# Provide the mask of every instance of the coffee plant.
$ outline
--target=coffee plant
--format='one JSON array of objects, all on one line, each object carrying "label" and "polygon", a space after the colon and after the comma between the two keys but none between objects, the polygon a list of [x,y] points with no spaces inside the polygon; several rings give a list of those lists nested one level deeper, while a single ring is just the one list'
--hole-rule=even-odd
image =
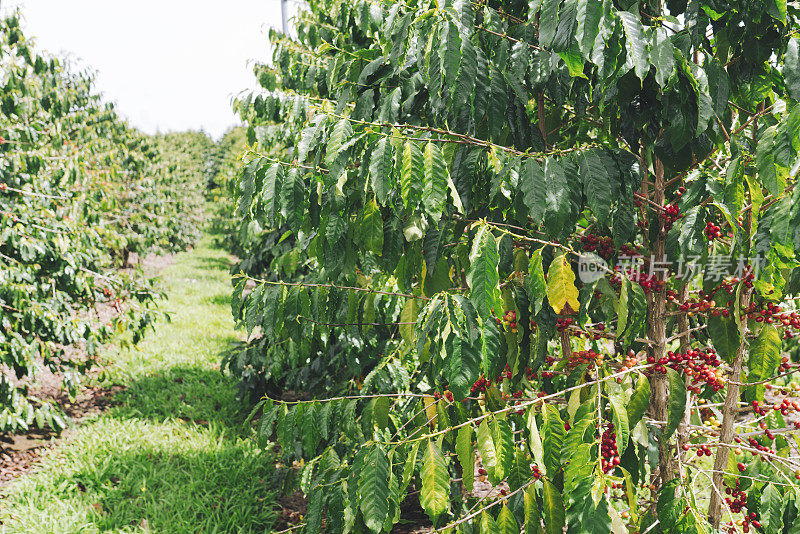
[{"label": "coffee plant", "polygon": [[273,62],[255,69],[263,90],[234,104],[248,126],[248,145],[238,183],[238,214],[249,236],[235,279],[232,311],[250,339],[225,360],[246,391],[258,395],[259,437],[265,442],[275,437],[287,465],[300,466],[296,481],[287,473],[286,486],[298,485],[308,498],[306,532],[389,532],[417,502],[440,532],[797,532],[800,505],[796,389],[790,379],[799,365],[789,356],[800,322],[794,303],[800,290],[800,193],[795,189],[800,143],[800,5],[782,0],[606,0],[414,1],[311,0],[296,18],[296,39],[272,31]]},{"label": "coffee plant", "polygon": [[[129,262],[131,253],[180,250],[192,243],[197,231],[194,222],[202,207],[202,161],[196,163],[194,172],[186,166],[196,157],[179,153],[188,143],[177,134],[152,139],[127,126],[93,88],[93,76],[36,50],[20,29],[18,12],[0,18],[0,370],[0,431],[24,430],[33,425],[60,430],[67,424],[59,408],[30,394],[39,370],[47,368],[63,377],[64,385],[73,393],[82,373],[92,365],[99,346],[116,336],[135,342],[156,317],[155,301],[160,294],[152,282],[136,269],[118,270]],[[202,151],[212,143],[205,135],[198,134]],[[99,308],[112,310],[101,316]]]},{"label": "coffee plant", "polygon": [[243,252],[239,245],[238,232],[240,228],[242,219],[234,215],[236,204],[234,189],[236,185],[236,178],[240,165],[240,158],[245,148],[245,132],[243,127],[237,126],[226,131],[207,157],[204,171],[207,188],[206,195],[209,201],[210,215],[210,231],[219,238],[219,244],[236,254]]}]

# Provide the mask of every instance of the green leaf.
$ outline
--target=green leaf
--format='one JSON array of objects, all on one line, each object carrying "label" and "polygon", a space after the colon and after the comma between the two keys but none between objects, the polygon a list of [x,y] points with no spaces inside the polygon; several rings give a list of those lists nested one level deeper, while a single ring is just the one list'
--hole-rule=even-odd
[{"label": "green leaf", "polygon": [[480,345],[481,363],[481,367],[484,373],[488,375],[494,368],[496,362],[499,358],[500,346],[500,335],[497,323],[493,317],[490,317],[481,319],[480,328],[480,337],[479,341]]},{"label": "green leaf", "polygon": [[325,158],[325,164],[329,169],[333,167],[344,145],[353,135],[353,131],[349,119],[340,119],[333,127],[327,144]]},{"label": "green leaf", "polygon": [[423,465],[421,474],[422,484],[420,495],[420,503],[435,525],[439,516],[450,509],[449,493],[450,489],[450,479],[445,461],[438,447],[433,441],[429,441],[423,457]]},{"label": "green leaf", "polygon": [[564,423],[560,416],[558,409],[554,406],[550,405],[544,405],[542,412],[542,435],[543,457],[548,476],[552,479],[561,468],[561,451],[562,445],[566,432],[564,427]]},{"label": "green leaf", "polygon": [[511,428],[507,421],[500,419],[495,419],[492,424],[492,435],[495,445],[495,449],[497,456],[497,465],[494,471],[494,476],[489,479],[494,478],[494,484],[508,477],[514,461],[515,447]]},{"label": "green leaf", "polygon": [[610,395],[609,398],[612,410],[612,421],[615,429],[617,450],[620,457],[621,457],[626,447],[630,433],[629,424],[629,417],[622,399],[616,396]]},{"label": "green leaf", "polygon": [[600,223],[605,225],[608,221],[612,203],[612,191],[610,179],[605,166],[598,156],[594,151],[586,151],[581,154],[580,161],[580,175],[586,195],[588,205]]},{"label": "green leaf", "polygon": [[713,104],[713,108],[716,115],[723,121],[727,109],[730,95],[730,83],[727,72],[722,64],[715,58],[706,55],[704,67],[708,81],[709,91]]},{"label": "green leaf", "polygon": [[415,328],[415,324],[419,315],[420,309],[420,305],[418,299],[411,298],[406,301],[401,311],[399,328],[402,339],[412,347],[414,344],[415,338],[414,334]]},{"label": "green leaf", "polygon": [[477,347],[473,346],[466,337],[460,337],[453,335],[451,341],[453,350],[449,353],[445,363],[450,391],[453,393],[455,400],[460,401],[464,400],[470,392],[470,386],[480,377],[481,363],[481,356]]},{"label": "green leaf", "polygon": [[[570,429],[566,434],[562,442],[560,454],[562,458],[568,458],[572,459],[578,449],[583,445],[591,445],[591,438],[586,437],[586,430],[591,426],[596,426],[598,422],[596,418],[596,413],[592,408],[591,412],[587,412],[576,421],[574,421]],[[585,407],[593,406],[593,402]]]},{"label": "green leaf", "polygon": [[528,410],[527,416],[528,428],[530,434],[530,438],[528,442],[529,447],[534,458],[535,463],[540,467],[544,466],[543,442],[541,438],[536,420],[536,411],[532,405]]},{"label": "green leaf", "polygon": [[306,206],[305,185],[302,177],[299,173],[297,168],[291,168],[287,175],[282,190],[282,208],[281,213],[292,231],[296,233],[300,230],[306,213]]},{"label": "green leaf", "polygon": [[423,199],[423,205],[431,219],[435,222],[439,220],[446,204],[448,183],[448,173],[442,152],[434,143],[428,142],[425,149],[424,156],[424,173],[425,179]]},{"label": "green leaf", "polygon": [[376,144],[370,161],[369,174],[372,187],[378,202],[383,206],[386,202],[387,196],[392,187],[392,181],[391,177],[393,168],[393,158],[392,147],[388,137],[382,137]]},{"label": "green leaf", "polygon": [[788,41],[787,48],[784,60],[783,71],[787,91],[790,97],[796,101],[800,101],[800,46],[797,38],[792,37]]},{"label": "green leaf", "polygon": [[731,364],[738,351],[740,342],[740,335],[739,328],[733,317],[727,317],[719,316],[709,318],[708,330],[714,346],[717,351],[727,363]]},{"label": "green leaf", "polygon": [[786,186],[786,172],[784,168],[779,166],[776,160],[775,126],[766,129],[760,137],[756,151],[756,163],[758,180],[771,195],[778,197],[782,195]]},{"label": "green leaf", "polygon": [[539,42],[541,46],[549,48],[553,42],[558,24],[558,11],[561,0],[542,0],[541,7],[541,11],[539,19]]},{"label": "green leaf", "polygon": [[316,403],[305,403],[306,408],[303,413],[300,422],[300,436],[304,452],[310,458],[314,457],[320,440],[319,429],[317,418],[317,407]]},{"label": "green leaf", "polygon": [[657,27],[652,30],[651,60],[655,69],[655,78],[659,86],[665,88],[675,69],[674,54],[674,47],[665,28],[661,27]]},{"label": "green leaf", "polygon": [[542,506],[544,515],[545,529],[545,534],[562,534],[566,519],[566,513],[562,497],[557,488],[548,479],[543,479],[542,496]]},{"label": "green leaf", "polygon": [[542,261],[542,253],[543,247],[532,252],[530,259],[528,273],[524,278],[524,286],[529,302],[531,314],[533,316],[537,315],[542,307],[543,300],[546,294],[547,290]]},{"label": "green leaf", "polygon": [[470,288],[470,300],[483,321],[492,320],[491,315],[499,282],[498,266],[499,260],[499,252],[497,242],[488,225],[481,225],[475,237],[470,257],[470,265],[467,275],[467,282]]},{"label": "green leaf", "polygon": [[571,208],[570,193],[569,184],[563,167],[553,158],[548,158],[545,163],[544,175],[547,183],[546,202],[546,208],[544,220],[545,227],[553,234],[557,235],[563,232],[567,216]]},{"label": "green leaf", "polygon": [[400,101],[402,94],[402,88],[398,87],[389,93],[389,95],[385,96],[381,105],[379,113],[379,122],[393,124],[398,120]]},{"label": "green leaf", "polygon": [[[476,48],[469,39],[462,39],[461,50],[461,61],[459,69],[458,77],[453,97],[457,100],[462,99],[468,103],[472,100],[476,85],[478,74],[478,60]],[[465,2],[463,5],[471,9],[471,4]]]},{"label": "green leaf", "polygon": [[454,22],[446,20],[443,24],[441,35],[445,38],[442,39],[441,70],[444,75],[444,87],[448,90],[456,87],[457,78],[461,59],[461,39],[458,28]]},{"label": "green leaf", "polygon": [[667,372],[669,381],[669,395],[668,418],[667,425],[664,431],[664,440],[668,440],[679,426],[685,414],[687,399],[687,392],[685,384],[679,373],[671,368],[667,368]]},{"label": "green leaf", "polygon": [[378,256],[382,255],[384,235],[383,222],[380,211],[374,199],[370,199],[364,206],[360,231],[360,240],[368,249]]},{"label": "green leaf", "polygon": [[524,497],[524,514],[525,534],[540,534],[542,531],[540,524],[541,520],[541,516],[537,502],[535,488],[532,484],[525,490]]},{"label": "green leaf", "polygon": [[373,444],[365,459],[359,478],[358,487],[359,506],[363,515],[366,526],[373,532],[377,533],[382,531],[383,525],[388,517],[390,496],[389,481],[392,474],[389,459],[381,448]]},{"label": "green leaf", "polygon": [[311,124],[302,131],[300,136],[300,140],[298,144],[298,154],[297,158],[299,163],[303,163],[306,159],[310,151],[319,140],[324,129],[327,118],[327,115],[319,114],[314,117],[311,121]]},{"label": "green leaf", "polygon": [[774,484],[768,484],[763,489],[761,495],[761,500],[759,508],[760,518],[762,529],[765,534],[777,534],[782,531],[783,501],[781,493]]},{"label": "green leaf", "polygon": [[628,278],[624,277],[621,284],[619,297],[614,302],[614,309],[618,318],[617,330],[616,335],[617,339],[622,339],[628,326],[629,310],[630,312],[629,301],[632,284]]},{"label": "green leaf", "polygon": [[325,491],[321,488],[316,488],[309,497],[306,518],[306,532],[315,533],[322,531],[322,511],[324,504]]},{"label": "green leaf", "polygon": [[458,460],[461,466],[462,474],[462,480],[466,493],[472,493],[474,482],[475,453],[474,451],[472,437],[473,432],[471,425],[465,425],[458,429],[455,447]]},{"label": "green leaf", "polygon": [[571,268],[567,259],[566,254],[562,254],[553,259],[548,269],[546,287],[546,291],[548,300],[554,311],[559,315],[568,304],[573,312],[577,312],[580,308],[578,299],[579,293],[575,285],[575,276]]},{"label": "green leaf", "polygon": [[640,374],[635,389],[632,394],[627,406],[629,429],[633,429],[643,417],[650,404],[651,389],[649,380],[645,376]]},{"label": "green leaf", "polygon": [[498,457],[495,443],[488,425],[485,418],[477,428],[477,442],[482,461],[483,466],[493,479],[494,473],[498,465]]},{"label": "green leaf", "polygon": [[416,207],[421,198],[424,187],[424,166],[422,153],[415,142],[408,140],[405,144],[402,157],[401,178],[401,193],[403,204],[407,209]]},{"label": "green leaf", "polygon": [[408,487],[416,469],[416,461],[418,456],[418,452],[422,441],[417,440],[413,442],[413,444],[409,446],[410,451],[405,460],[404,465],[401,484],[401,493],[405,493],[405,489]]},{"label": "green leaf", "polygon": [[709,86],[707,77],[705,71],[698,65],[691,63],[690,66],[691,72],[695,81],[695,89],[697,93],[698,118],[696,135],[700,135],[708,127],[708,123],[714,114],[714,105],[709,92]]},{"label": "green leaf", "polygon": [[501,534],[520,534],[520,528],[513,514],[506,503],[503,507],[497,517],[496,524]]},{"label": "green leaf", "polygon": [[757,382],[768,378],[772,376],[780,362],[781,337],[776,327],[771,324],[765,324],[762,328],[757,338],[750,346],[748,367],[749,369],[748,381],[753,382]]},{"label": "green leaf", "polygon": [[524,203],[528,210],[531,217],[537,224],[541,224],[544,218],[546,206],[546,200],[547,184],[544,173],[537,161],[533,158],[529,158],[524,161],[520,178],[520,188],[523,194]]},{"label": "green leaf", "polygon": [[766,11],[771,17],[780,22],[785,22],[787,14],[787,0],[766,0]]},{"label": "green leaf", "polygon": [[265,443],[272,437],[274,430],[274,425],[278,412],[282,407],[279,405],[266,410],[266,405],[259,425],[259,439],[261,443]]},{"label": "green leaf", "polygon": [[643,26],[639,16],[631,12],[623,11],[617,13],[622,21],[625,33],[627,53],[634,68],[635,73],[640,80],[644,80],[650,68],[650,58]]},{"label": "green leaf", "polygon": [[481,534],[502,534],[493,518],[491,516],[485,509],[481,514],[480,531]]},{"label": "green leaf", "polygon": [[267,171],[264,178],[264,186],[262,192],[262,200],[267,220],[270,225],[275,225],[275,217],[280,208],[280,193],[283,180],[283,167],[278,164],[273,164]]},{"label": "green leaf", "polygon": [[575,36],[579,45],[579,49],[586,60],[591,60],[595,42],[600,30],[600,23],[603,13],[604,1],[598,0],[578,0],[577,7],[577,24]]}]

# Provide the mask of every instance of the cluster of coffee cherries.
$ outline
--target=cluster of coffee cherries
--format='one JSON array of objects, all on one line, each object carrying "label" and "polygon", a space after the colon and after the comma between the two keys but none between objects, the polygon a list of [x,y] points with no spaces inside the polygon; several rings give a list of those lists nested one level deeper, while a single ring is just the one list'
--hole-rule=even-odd
[{"label": "cluster of coffee cherries", "polygon": [[685,302],[679,306],[680,310],[687,313],[691,316],[698,314],[706,314],[710,316],[718,316],[729,317],[730,311],[726,308],[718,308],[710,298],[701,294],[698,301]]},{"label": "cluster of coffee cherries", "polygon": [[576,324],[575,320],[570,317],[564,318],[557,318],[557,330],[559,333],[570,329],[570,327]]},{"label": "cluster of coffee cherries", "polygon": [[7,184],[3,183],[0,183],[0,191],[2,192],[6,191],[7,187]]},{"label": "cluster of coffee cherries", "polygon": [[532,470],[533,477],[537,480],[541,478],[542,474],[540,469],[536,464],[532,464],[531,468]]},{"label": "cluster of coffee cherries", "polygon": [[[741,491],[739,479],[737,477],[736,487],[733,489],[729,487],[726,490],[726,494],[731,496],[724,498],[732,513],[738,513],[747,508],[747,496],[745,492]],[[740,472],[742,472],[747,468],[741,463],[736,465]]]},{"label": "cluster of coffee cherries", "polygon": [[675,204],[669,204],[664,207],[664,210],[661,216],[662,218],[665,230],[669,230],[674,223],[679,219],[684,216],[680,213],[679,207]]},{"label": "cluster of coffee cherries", "polygon": [[626,358],[622,360],[622,364],[621,371],[625,371],[638,365],[638,361],[636,357],[636,353],[630,348],[626,354]]},{"label": "cluster of coffee cherries", "polygon": [[573,352],[568,362],[568,367],[575,367],[582,364],[596,364],[600,367],[603,363],[604,356],[590,349],[591,350],[585,350]]},{"label": "cluster of coffee cherries", "polygon": [[[653,275],[648,274],[645,269],[640,266],[630,267],[623,272],[619,266],[616,266],[614,270],[621,273],[632,282],[638,283],[647,295],[651,291],[656,290],[665,285],[664,281],[659,280]],[[609,279],[611,286],[616,289],[620,288],[622,281],[619,276],[615,276]]]},{"label": "cluster of coffee cherries", "polygon": [[755,512],[750,512],[745,518],[743,522],[742,531],[746,534],[750,531],[750,525],[757,529],[761,529],[762,525],[758,519],[759,515]]},{"label": "cluster of coffee cherries", "polygon": [[[469,391],[473,394],[479,392],[484,393],[487,388],[491,387],[493,381],[491,379],[487,379],[482,375],[473,384]],[[507,364],[503,371],[498,376],[495,381],[498,385],[502,383],[503,379],[511,379],[513,375],[508,365]],[[520,397],[522,395],[521,391],[514,395]]]},{"label": "cluster of coffee cherries", "polygon": [[[702,445],[697,448],[697,453],[696,453],[698,457],[708,456],[709,457],[713,456],[711,449],[708,445]],[[690,450],[690,446],[688,444],[684,444],[682,447],[684,451]]]},{"label": "cluster of coffee cherries", "polygon": [[530,366],[526,367],[526,376],[529,381],[538,378],[538,373],[535,372]]},{"label": "cluster of coffee cherries", "polygon": [[800,317],[797,312],[786,312],[777,305],[771,302],[768,302],[760,307],[755,303],[751,303],[749,307],[744,310],[748,318],[757,322],[763,322],[768,324],[779,323],[785,327],[800,328]]},{"label": "cluster of coffee cherries", "polygon": [[[772,404],[772,410],[780,412],[783,416],[787,416],[790,412],[800,412],[800,404],[796,401],[791,401],[786,397],[779,403]],[[766,406],[762,407],[755,399],[751,404],[755,413],[764,416],[768,413],[768,409]],[[797,421],[795,425],[797,427],[800,421]]]},{"label": "cluster of coffee cherries", "polygon": [[616,434],[613,425],[608,425],[601,438],[601,467],[606,473],[612,470],[619,465],[621,460],[618,454],[616,442]]},{"label": "cluster of coffee cherries", "polygon": [[434,391],[432,395],[434,399],[439,400],[443,398],[446,398],[448,402],[452,403],[453,401],[454,403],[454,397],[452,392],[447,389],[442,393],[437,391]]},{"label": "cluster of coffee cherries", "polygon": [[[749,446],[754,449],[761,452],[772,453],[772,450],[768,447],[760,443],[757,439],[753,437],[749,437],[747,440]],[[774,435],[768,429],[765,435],[769,440],[774,440]],[[734,439],[736,443],[742,443],[742,439],[737,436]],[[763,457],[759,456],[759,457],[763,462]]]},{"label": "cluster of coffee cherries", "polygon": [[513,333],[517,333],[517,316],[515,310],[507,310],[504,315],[502,319],[498,318],[497,321],[498,325],[502,325],[509,331]]},{"label": "cluster of coffee cherries", "polygon": [[594,252],[606,260],[610,259],[614,252],[613,242],[611,237],[604,236],[600,236],[590,233],[581,237],[580,240],[584,250],[588,252]]},{"label": "cluster of coffee cherries", "polygon": [[686,388],[698,394],[701,392],[701,385],[705,384],[716,392],[723,388],[725,384],[722,372],[719,368],[721,362],[713,347],[705,350],[697,349],[691,349],[683,353],[668,352],[667,356],[662,357],[659,362],[667,358],[670,367],[677,371],[682,371],[688,376],[693,377],[693,384]]},{"label": "cluster of coffee cherries", "polygon": [[635,248],[626,244],[621,244],[619,252],[620,256],[633,258],[631,257],[642,256],[638,249]]},{"label": "cluster of coffee cherries", "polygon": [[724,237],[721,231],[721,227],[710,221],[706,225],[704,232],[708,240],[712,242],[716,239]]},{"label": "cluster of coffee cherries", "polygon": [[487,388],[491,387],[491,380],[487,380],[485,377],[481,376],[473,384],[470,389],[470,394],[481,393],[485,393]]}]

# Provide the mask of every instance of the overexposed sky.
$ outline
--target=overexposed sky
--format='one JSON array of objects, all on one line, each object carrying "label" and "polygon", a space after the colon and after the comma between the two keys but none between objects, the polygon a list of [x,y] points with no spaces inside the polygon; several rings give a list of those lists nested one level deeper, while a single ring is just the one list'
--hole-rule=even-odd
[{"label": "overexposed sky", "polygon": [[[0,11],[18,5],[23,11],[25,35],[35,38],[37,49],[74,58],[97,72],[97,86],[106,99],[117,102],[117,110],[135,126],[147,132],[203,128],[215,138],[238,121],[231,110],[231,97],[256,85],[252,70],[252,61],[267,61],[269,54],[267,36],[269,27],[281,27],[280,0],[139,0],[132,2],[113,0],[0,0]],[[288,5],[292,11],[296,5],[292,0]]]}]

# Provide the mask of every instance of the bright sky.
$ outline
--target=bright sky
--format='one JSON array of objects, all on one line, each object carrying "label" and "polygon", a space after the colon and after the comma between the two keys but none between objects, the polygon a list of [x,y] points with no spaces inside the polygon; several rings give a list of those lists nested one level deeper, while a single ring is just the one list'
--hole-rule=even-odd
[{"label": "bright sky", "polygon": [[116,102],[118,111],[135,126],[147,132],[203,128],[215,138],[238,121],[231,110],[231,98],[243,90],[256,87],[251,62],[268,60],[267,32],[270,26],[281,26],[280,0],[139,0],[132,2],[113,0],[0,0],[2,10],[17,5],[22,7],[26,35],[35,37],[37,48],[78,59],[98,73],[97,86],[107,99]]}]

